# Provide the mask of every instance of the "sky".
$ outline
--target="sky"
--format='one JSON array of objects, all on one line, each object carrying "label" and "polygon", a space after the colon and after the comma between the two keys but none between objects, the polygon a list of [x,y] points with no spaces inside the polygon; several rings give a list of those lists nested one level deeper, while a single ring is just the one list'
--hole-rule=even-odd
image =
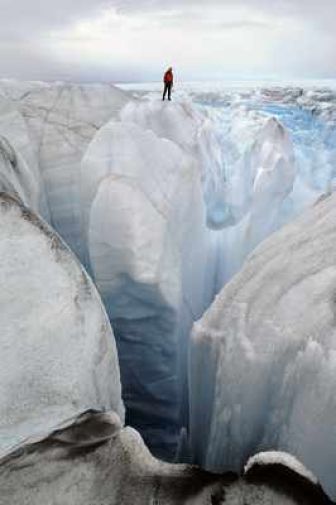
[{"label": "sky", "polygon": [[0,26],[0,77],[49,80],[135,82],[161,80],[162,71],[168,66],[173,66],[180,80],[308,79],[336,78],[336,0],[95,0],[0,0],[1,13]]}]

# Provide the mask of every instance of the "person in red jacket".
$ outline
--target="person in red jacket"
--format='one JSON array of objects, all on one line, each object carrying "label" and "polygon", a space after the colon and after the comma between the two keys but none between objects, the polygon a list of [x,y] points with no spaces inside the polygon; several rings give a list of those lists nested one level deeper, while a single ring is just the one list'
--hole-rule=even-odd
[{"label": "person in red jacket", "polygon": [[165,98],[168,91],[168,100],[171,100],[171,93],[173,85],[173,71],[172,67],[169,67],[167,71],[165,72],[163,80],[164,84],[163,100],[165,100]]}]

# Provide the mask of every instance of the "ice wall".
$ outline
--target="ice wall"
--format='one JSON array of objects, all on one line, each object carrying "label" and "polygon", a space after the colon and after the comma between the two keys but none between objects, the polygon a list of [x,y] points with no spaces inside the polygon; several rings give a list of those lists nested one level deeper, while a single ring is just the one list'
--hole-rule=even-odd
[{"label": "ice wall", "polygon": [[[213,268],[210,261],[205,211],[201,180],[201,164],[193,149],[192,139],[181,126],[181,135],[167,124],[165,104],[140,104],[138,109],[134,103],[122,122],[111,122],[101,129],[90,144],[82,163],[82,188],[83,208],[87,209],[85,220],[87,247],[94,278],[103,297],[117,337],[122,372],[123,392],[128,409],[129,423],[139,428],[154,450],[164,451],[170,458],[174,455],[182,419],[187,414],[186,357],[189,331],[193,321],[199,318],[211,300]],[[169,112],[171,124],[190,123],[195,129],[195,124],[186,114],[183,106],[170,104]],[[146,128],[147,116],[153,119],[152,129]],[[150,113],[154,106],[154,119]]]},{"label": "ice wall", "polygon": [[[210,120],[187,103],[166,105],[159,102],[135,102],[132,97],[112,86],[99,85],[85,86],[65,84],[21,83],[2,81],[0,87],[2,106],[0,117],[4,132],[0,178],[2,188],[45,217],[71,247],[95,278],[117,332],[125,387],[124,395],[130,408],[130,421],[137,426],[148,426],[153,446],[163,446],[163,437],[173,454],[181,424],[187,422],[187,402],[186,369],[187,337],[193,321],[199,318],[212,299],[214,268],[209,256],[210,242],[205,223],[204,194],[211,166],[218,174],[218,167],[211,162],[215,157],[215,144]],[[100,127],[112,118],[110,126]]]},{"label": "ice wall", "polygon": [[211,209],[222,187],[223,181],[223,160],[221,147],[212,118],[205,110],[200,110],[189,100],[185,98],[176,105],[167,103],[163,104],[159,101],[151,99],[128,103],[122,110],[120,115],[121,121],[127,123],[131,122],[136,124],[142,129],[150,129],[159,137],[168,139],[175,143],[185,152],[191,155],[197,162],[201,178],[204,198],[206,205],[207,221],[208,225],[216,227],[216,219]]},{"label": "ice wall", "polygon": [[225,287],[204,317],[195,325],[192,338],[190,376],[191,398],[191,439],[195,460],[212,470],[239,469],[248,456],[259,450],[274,449],[286,450],[296,456],[317,475],[327,492],[335,499],[336,493],[334,470],[336,455],[334,442],[336,407],[334,391],[336,386],[335,359],[335,286],[336,279],[335,250],[336,197],[332,196],[321,201],[301,218],[266,240],[251,256],[240,273]]},{"label": "ice wall", "polygon": [[219,255],[217,285],[219,289],[240,269],[247,255],[265,238],[281,226],[287,217],[286,200],[292,192],[296,175],[296,168],[293,147],[288,132],[276,118],[259,118],[260,126],[251,144],[246,144],[245,150],[231,166],[228,170],[222,198],[227,210],[227,215],[230,216],[229,226],[225,226],[218,238],[219,246]]},{"label": "ice wall", "polygon": [[38,160],[41,181],[44,186],[43,196],[47,201],[48,209],[41,209],[42,214],[62,236],[75,253],[84,261],[83,241],[81,227],[82,211],[80,200],[80,163],[88,144],[100,127],[119,113],[120,110],[132,97],[114,86],[100,84],[92,85],[83,85],[59,83],[48,84],[42,83],[31,84],[15,83],[10,84],[6,81],[0,81],[0,93],[13,103],[18,112],[24,119],[30,140],[30,148],[35,154]]},{"label": "ice wall", "polygon": [[218,87],[192,87],[188,92],[201,110],[205,110],[215,126],[216,138],[220,148],[221,169],[216,191],[207,200],[208,224],[217,231],[213,235],[218,247],[218,254],[216,290],[220,289],[242,266],[249,252],[267,236],[314,204],[322,194],[332,192],[335,186],[336,146],[336,93],[330,90],[308,90],[287,87],[269,88],[250,88],[229,90],[226,86]]},{"label": "ice wall", "polygon": [[262,240],[314,204],[322,194],[331,191],[334,176],[332,169],[336,154],[332,148],[332,125],[327,122],[319,122],[308,112],[295,105],[286,105],[286,94],[283,89],[278,98],[283,100],[280,105],[268,105],[267,100],[252,94],[247,101],[243,97],[221,109],[209,112],[214,121],[222,152],[222,189],[218,194],[218,198],[208,202],[208,212],[212,213],[218,225],[215,235],[218,244],[217,291],[241,268],[247,256]]},{"label": "ice wall", "polygon": [[89,409],[104,411],[114,410],[123,420],[124,410],[122,401],[118,359],[113,333],[97,292],[84,270],[59,237],[35,214],[9,195],[0,193],[0,277],[1,281],[0,304],[0,340],[1,356],[0,379],[0,458],[12,451],[18,446],[45,437],[57,427],[71,422],[76,416]]}]

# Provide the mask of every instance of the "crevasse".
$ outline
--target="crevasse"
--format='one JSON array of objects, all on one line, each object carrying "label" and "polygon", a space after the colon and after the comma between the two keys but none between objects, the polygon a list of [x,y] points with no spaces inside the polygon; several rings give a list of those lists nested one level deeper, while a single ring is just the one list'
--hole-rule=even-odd
[{"label": "crevasse", "polygon": [[[213,330],[194,331],[188,382],[189,335],[192,326],[210,306],[215,296],[242,267],[246,258],[264,239],[333,190],[335,163],[335,107],[332,97],[325,101],[325,92],[291,89],[208,92],[204,90],[188,91],[175,102],[163,104],[155,98],[135,99],[132,95],[108,85],[83,86],[60,84],[27,84],[18,88],[3,83],[0,116],[1,151],[0,180],[2,190],[14,195],[45,218],[62,236],[92,275],[105,304],[117,340],[127,421],[141,431],[147,443],[155,453],[170,459],[174,457],[182,426],[189,430],[190,456],[202,464],[222,468],[236,468],[255,446],[256,435],[260,430],[265,395],[269,394],[267,379],[273,374],[266,359],[266,373],[248,375],[244,367],[240,368],[240,350],[253,369],[255,346],[244,334],[243,305],[231,314],[237,327],[230,320],[230,339],[221,339],[228,323],[217,316]],[[222,353],[233,347],[236,354],[235,369],[244,379],[228,401],[223,384],[230,384],[230,367],[221,368]],[[247,390],[244,385],[252,378],[252,392],[246,404],[240,400]],[[239,437],[240,420],[251,438]],[[225,437],[236,444],[229,450]],[[250,414],[257,416],[258,422],[251,422]],[[216,303],[210,311],[216,311],[221,302]],[[318,476],[322,463],[314,468]],[[283,362],[290,356],[284,351]],[[230,296],[229,286],[223,296]],[[247,418],[240,415],[243,407]]]}]

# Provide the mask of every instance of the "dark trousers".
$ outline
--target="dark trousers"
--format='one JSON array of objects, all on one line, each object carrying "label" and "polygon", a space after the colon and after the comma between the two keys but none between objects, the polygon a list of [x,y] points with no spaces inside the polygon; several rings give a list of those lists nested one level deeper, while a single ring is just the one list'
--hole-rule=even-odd
[{"label": "dark trousers", "polygon": [[168,100],[171,100],[171,93],[172,87],[172,83],[165,83],[164,86],[163,99],[164,101],[167,93],[168,91]]}]

